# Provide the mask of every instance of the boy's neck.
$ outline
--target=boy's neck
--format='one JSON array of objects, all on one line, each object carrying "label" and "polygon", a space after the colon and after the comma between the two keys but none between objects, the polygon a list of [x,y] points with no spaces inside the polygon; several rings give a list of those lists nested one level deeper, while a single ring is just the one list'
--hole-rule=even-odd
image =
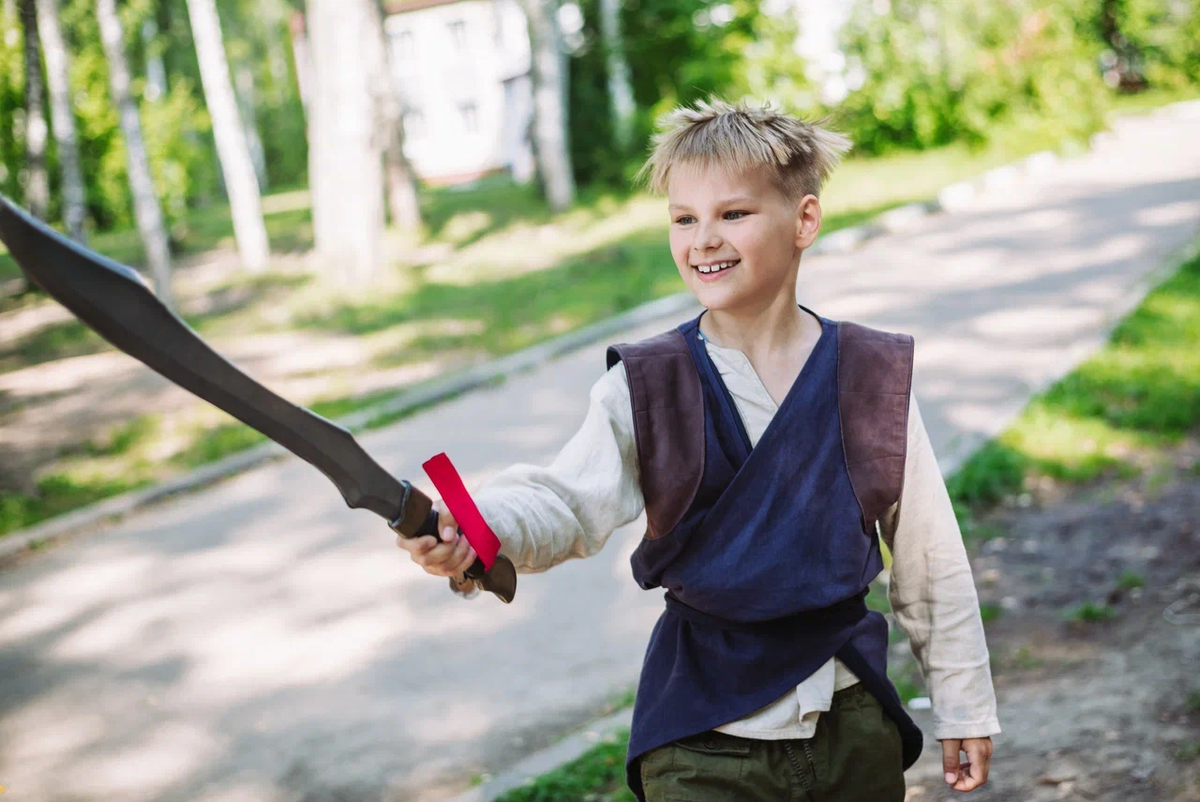
[{"label": "boy's neck", "polygon": [[795,293],[782,293],[767,306],[757,310],[738,309],[705,311],[700,320],[700,328],[705,337],[718,346],[740,350],[753,361],[791,350],[798,341],[805,339],[811,329],[819,328],[819,323],[808,313],[799,308]]}]

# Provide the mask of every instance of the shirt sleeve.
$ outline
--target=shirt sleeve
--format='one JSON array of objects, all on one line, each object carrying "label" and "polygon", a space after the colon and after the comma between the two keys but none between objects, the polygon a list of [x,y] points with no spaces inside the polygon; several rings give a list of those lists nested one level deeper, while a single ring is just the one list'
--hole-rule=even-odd
[{"label": "shirt sleeve", "polygon": [[501,542],[503,552],[511,559],[520,573],[538,573],[569,559],[589,556],[599,551],[615,529],[636,519],[645,506],[639,482],[632,409],[624,366],[620,364],[608,371],[591,389],[588,412],[581,426],[547,467],[524,464],[511,465],[484,483],[474,496],[478,508]]},{"label": "shirt sleeve", "polygon": [[907,454],[901,498],[881,519],[881,533],[893,557],[888,595],[895,618],[910,639],[911,648],[922,669],[931,698],[935,739],[986,737],[1000,732],[988,653],[977,594],[964,544],[945,484],[914,395],[910,400]]}]

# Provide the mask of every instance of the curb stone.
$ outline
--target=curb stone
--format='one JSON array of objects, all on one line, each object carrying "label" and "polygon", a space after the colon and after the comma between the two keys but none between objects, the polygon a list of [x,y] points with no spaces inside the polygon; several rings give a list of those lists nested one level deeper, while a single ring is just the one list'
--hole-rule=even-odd
[{"label": "curb stone", "polygon": [[[431,379],[378,406],[371,407],[335,421],[353,432],[378,416],[395,414],[440,401],[520,372],[619,331],[680,312],[696,304],[692,294],[685,292],[661,298],[597,323],[502,358],[453,375]],[[197,490],[289,454],[285,449],[270,441],[225,458],[160,485],[116,496],[0,537],[0,561],[32,546],[40,547],[86,528],[117,519],[174,494]],[[895,207],[862,224],[841,229],[819,238],[810,250],[814,255],[850,252],[874,237],[905,230],[931,215],[956,210],[970,203],[981,192],[998,182],[1009,183],[1022,175],[1043,174],[1058,164],[1057,153],[1047,150],[940,189],[936,200]],[[1200,114],[1200,100],[1176,103],[1163,107],[1153,113],[1189,116]],[[1112,134],[1106,131],[1094,134],[1088,145],[1091,150]]]},{"label": "curb stone", "polygon": [[534,753],[518,762],[508,770],[476,787],[451,798],[446,802],[490,802],[500,796],[535,780],[539,777],[580,757],[599,743],[613,739],[618,731],[630,727],[632,719],[632,707],[627,707],[602,719],[595,721],[561,741],[543,750]]}]

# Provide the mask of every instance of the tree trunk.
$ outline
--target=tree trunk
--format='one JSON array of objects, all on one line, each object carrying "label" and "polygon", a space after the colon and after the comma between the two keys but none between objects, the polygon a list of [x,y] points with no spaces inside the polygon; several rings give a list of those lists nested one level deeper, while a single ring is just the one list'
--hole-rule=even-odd
[{"label": "tree trunk", "polygon": [[85,242],[86,198],[81,171],[69,80],[70,66],[70,54],[65,45],[59,21],[58,0],[36,0],[39,33],[45,61],[50,105],[50,115],[57,152],[61,183],[62,215],[68,234],[79,243]]},{"label": "tree trunk", "polygon": [[138,109],[130,90],[130,75],[124,45],[123,31],[114,0],[96,0],[97,19],[108,66],[110,87],[113,100],[119,111],[119,121],[124,140],[135,216],[158,297],[166,305],[173,308],[173,299],[170,286],[171,272],[168,240],[142,135]]},{"label": "tree trunk", "polygon": [[243,265],[254,272],[265,269],[269,255],[269,245],[262,214],[260,192],[230,77],[217,11],[213,0],[187,0],[193,38],[196,48],[207,107],[211,117],[218,155],[230,203],[236,242]]},{"label": "tree trunk", "polygon": [[566,59],[556,18],[557,0],[521,0],[527,18],[531,52],[531,75],[534,100],[534,135],[537,164],[544,191],[552,209],[562,212],[574,202],[575,187],[568,143],[567,84]]},{"label": "tree trunk", "polygon": [[257,125],[258,94],[251,65],[243,62],[236,69],[236,97],[246,140],[255,173],[260,189],[266,189],[268,180],[264,146]]},{"label": "tree trunk", "polygon": [[600,26],[606,54],[609,94],[615,125],[616,140],[622,151],[628,147],[632,138],[632,129],[635,107],[629,68],[624,52],[620,21],[621,5],[620,0],[599,0]]},{"label": "tree trunk", "polygon": [[378,0],[371,0],[371,23],[374,28],[372,38],[376,44],[371,48],[372,70],[376,74],[375,91],[377,106],[377,124],[386,144],[384,156],[388,203],[392,224],[404,230],[413,230],[419,227],[421,222],[416,176],[404,153],[403,104],[390,50],[387,45],[382,12]]},{"label": "tree trunk", "polygon": [[382,154],[384,143],[377,134],[375,99],[372,94],[369,54],[373,39],[371,20],[373,0],[307,0],[308,22],[313,66],[309,124],[309,176],[316,250],[325,264],[340,271],[344,283],[364,284],[374,277],[382,266],[381,240],[384,220]]},{"label": "tree trunk", "polygon": [[307,32],[307,24],[305,13],[297,10],[293,12],[289,19],[289,27],[292,39],[293,56],[298,87],[302,105],[307,116],[311,101],[313,78],[313,69],[311,48]]},{"label": "tree trunk", "polygon": [[27,184],[25,188],[25,202],[32,215],[45,220],[49,209],[49,185],[46,161],[46,152],[48,128],[45,115],[44,90],[36,8],[33,0],[20,0],[20,15],[24,38],[25,70],[25,106],[27,118],[26,135]]},{"label": "tree trunk", "polygon": [[159,28],[156,19],[152,13],[144,22],[141,30],[141,34],[146,54],[146,87],[144,95],[147,100],[155,101],[165,97],[168,92],[167,77],[165,63],[157,42]]}]

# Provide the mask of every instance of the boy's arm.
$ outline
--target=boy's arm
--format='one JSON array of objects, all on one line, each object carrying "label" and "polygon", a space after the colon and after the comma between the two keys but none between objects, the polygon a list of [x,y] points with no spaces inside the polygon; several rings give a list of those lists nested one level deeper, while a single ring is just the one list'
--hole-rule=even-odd
[{"label": "boy's arm", "polygon": [[499,538],[503,551],[522,573],[541,572],[570,558],[585,557],[598,552],[615,529],[635,519],[641,513],[644,503],[639,481],[631,404],[625,370],[621,364],[608,371],[591,389],[589,408],[583,423],[548,467],[516,463],[490,479],[473,495],[480,512]]},{"label": "boy's arm", "polygon": [[910,398],[908,441],[902,498],[881,519],[881,533],[893,557],[888,595],[895,617],[910,639],[912,651],[921,665],[931,697],[935,740],[989,737],[1000,732],[985,636],[971,569],[951,502],[914,396]]}]

